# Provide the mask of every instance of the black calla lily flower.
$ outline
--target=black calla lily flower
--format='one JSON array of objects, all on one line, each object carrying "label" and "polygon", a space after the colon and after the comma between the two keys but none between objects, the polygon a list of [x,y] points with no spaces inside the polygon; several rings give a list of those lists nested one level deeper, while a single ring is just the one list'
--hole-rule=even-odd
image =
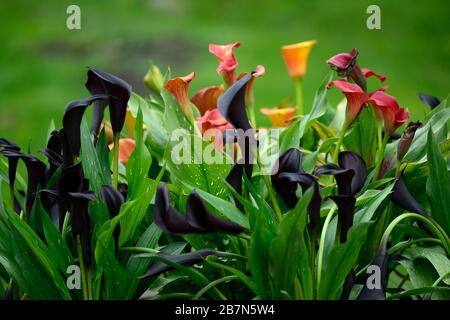
[{"label": "black calla lily flower", "polygon": [[85,265],[89,267],[91,264],[91,238],[92,234],[90,220],[88,212],[88,207],[89,201],[93,201],[97,199],[93,192],[85,192],[69,192],[66,196],[68,200],[70,208],[69,210],[72,214],[72,234],[76,236],[76,240],[80,242],[83,249],[83,257]]},{"label": "black calla lily flower", "polygon": [[[85,99],[76,100],[71,102],[66,106],[65,111],[63,118],[63,135],[67,144],[68,149],[63,150],[66,152],[70,150],[71,158],[65,157],[66,161],[68,161],[67,165],[72,164],[74,159],[78,157],[81,147],[80,126],[84,113],[87,107],[94,102],[100,100],[104,100],[109,97],[105,95],[98,94]],[[73,159],[71,161],[66,159]]]},{"label": "black calla lily flower", "polygon": [[332,164],[327,164],[320,166],[315,169],[315,173],[319,175],[334,175],[337,183],[339,195],[349,195],[353,196],[361,190],[367,177],[367,169],[364,161],[358,154],[348,151],[340,152],[338,159],[339,166]]},{"label": "black calla lily flower", "polygon": [[47,143],[47,148],[41,148],[40,150],[47,158],[49,162],[49,168],[47,172],[47,180],[51,178],[52,175],[56,172],[57,168],[63,164],[63,153],[60,135],[58,130],[54,130],[51,134]]},{"label": "black calla lily flower", "polygon": [[127,200],[128,192],[128,185],[124,183],[119,183],[118,186],[118,190],[121,194],[125,202]]},{"label": "black calla lily flower", "polygon": [[119,214],[121,205],[124,203],[124,198],[122,194],[111,186],[109,185],[104,185],[106,186],[102,186],[101,191],[104,203],[105,203],[108,209],[111,219]]},{"label": "black calla lily flower", "polygon": [[[161,253],[159,255],[164,258],[173,262],[183,265],[192,265],[204,261],[204,258],[211,255],[219,255],[219,253],[212,249],[202,249],[197,251],[178,255],[169,255]],[[174,268],[160,261],[155,261],[147,270],[143,275],[138,278],[143,279],[160,274]]]},{"label": "black calla lily flower", "polygon": [[[11,149],[1,149],[0,154],[10,159],[10,158],[18,160],[21,159],[24,163],[27,169],[28,178],[27,191],[25,199],[25,212],[26,218],[28,221],[30,212],[35,200],[37,191],[39,185],[44,186],[45,184],[45,177],[46,167],[44,163],[38,158],[28,154],[24,154],[18,151]],[[10,170],[9,175],[10,173],[9,179],[11,183],[12,180],[12,189],[14,184],[17,166],[17,162],[15,162],[14,170]]]},{"label": "black calla lily flower", "polygon": [[363,288],[359,294],[357,300],[385,300],[385,289],[388,272],[389,257],[385,247],[380,248],[375,256],[373,261],[371,265],[379,268],[381,272],[380,277],[381,275],[381,288],[369,288],[366,277]]},{"label": "black calla lily flower", "polygon": [[109,97],[109,101],[102,100],[96,102],[92,127],[92,129],[94,136],[98,135],[100,126],[103,119],[103,114],[106,104],[109,104],[110,117],[112,129],[114,134],[118,134],[122,130],[126,115],[127,104],[131,94],[132,88],[127,82],[111,74],[90,67],[87,74],[88,78],[85,85],[89,92],[94,95],[101,94],[107,94]]},{"label": "black calla lily flower", "polygon": [[[101,189],[102,198],[109,212],[110,218],[112,218],[118,215],[121,207],[124,202],[124,197],[121,192],[109,185],[104,185]],[[120,228],[120,224],[117,224],[113,232],[114,237],[116,245],[116,249],[120,248],[119,247]]]},{"label": "black calla lily flower", "polygon": [[418,94],[419,99],[426,104],[432,109],[436,108],[441,103],[440,99],[434,96],[425,93],[422,93]]},{"label": "black calla lily flower", "polygon": [[158,186],[155,199],[154,216],[154,221],[160,228],[169,233],[176,234],[199,233],[226,232],[236,234],[243,232],[245,229],[241,226],[233,222],[225,220],[216,216],[209,212],[200,196],[194,191],[191,192],[188,198],[186,206],[186,215],[183,215],[174,208],[170,206],[169,199],[169,192],[165,183]]},{"label": "black calla lily flower", "polygon": [[[425,217],[429,220],[434,222],[434,220],[431,216],[427,214],[425,210],[415,199],[411,194],[408,189],[404,181],[403,176],[403,170],[397,177],[391,194],[390,195],[390,199],[394,204],[407,211],[417,213]],[[417,221],[418,224],[424,231],[433,236],[435,236],[434,232],[426,224],[421,221]]]},{"label": "black calla lily flower", "polygon": [[404,181],[403,174],[403,170],[397,177],[394,185],[393,190],[390,196],[391,201],[396,205],[408,211],[420,214],[429,218],[429,217],[426,213],[424,208],[416,201],[409,191]]},{"label": "black calla lily flower", "polygon": [[341,195],[331,196],[330,197],[336,204],[338,208],[338,217],[340,228],[340,243],[344,243],[347,239],[347,234],[353,223],[354,214],[356,199],[354,196]]},{"label": "black calla lily flower", "polygon": [[219,98],[217,103],[220,113],[224,116],[226,120],[230,123],[237,129],[241,129],[245,131],[252,128],[247,116],[245,102],[245,94],[247,85],[253,77],[253,71],[244,76],[225,91]]},{"label": "black calla lily flower", "polygon": [[[254,72],[250,72],[237,81],[220,96],[217,103],[220,112],[228,122],[232,124],[237,129],[241,129],[246,133],[250,130],[254,130],[251,125],[248,118],[247,113],[245,94],[248,83],[253,79]],[[254,157],[252,150],[250,150],[252,145],[255,145],[251,139],[255,139],[253,135],[249,136],[245,135],[244,141],[237,141],[244,156],[240,162],[236,163],[230,172],[227,178],[227,182],[240,194],[242,194],[242,179],[244,170],[249,180],[252,176],[253,166],[252,162]],[[243,205],[235,198],[235,203],[240,210],[243,211]],[[227,142],[227,134],[225,131],[224,138]]]},{"label": "black calla lily flower", "polygon": [[353,223],[355,204],[356,202],[355,195],[361,191],[367,177],[367,169],[364,161],[358,154],[348,151],[340,152],[338,159],[339,166],[332,164],[327,164],[320,166],[315,169],[315,173],[319,175],[334,175],[338,189],[338,195],[332,196],[330,197],[336,204],[338,208],[338,216],[340,227],[340,242],[342,243],[346,241],[348,231]]},{"label": "black calla lily flower", "polygon": [[278,170],[272,170],[272,174],[271,178],[272,184],[277,193],[281,195],[286,205],[290,208],[294,208],[298,200],[296,192],[299,184],[303,191],[305,191],[312,186],[315,190],[311,201],[308,208],[310,217],[311,226],[315,227],[319,223],[320,217],[320,206],[322,200],[320,194],[320,187],[315,177],[310,174],[304,173],[301,163],[302,159],[302,155],[299,149],[291,148],[286,151],[279,157],[278,164]]}]

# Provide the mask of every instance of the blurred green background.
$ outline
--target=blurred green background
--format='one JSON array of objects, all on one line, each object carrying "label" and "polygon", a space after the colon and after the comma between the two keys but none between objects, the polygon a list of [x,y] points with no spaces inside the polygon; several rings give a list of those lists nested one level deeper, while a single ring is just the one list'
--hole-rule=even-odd
[{"label": "blurred green background", "polygon": [[[450,6],[449,0],[406,1],[346,0],[335,1],[315,0],[274,1],[270,0],[247,1],[237,0],[213,1],[160,0],[132,1],[60,1],[4,1],[0,1],[0,136],[14,140],[23,147],[29,146],[33,151],[44,145],[48,127],[52,118],[59,127],[65,105],[72,100],[89,96],[84,87],[87,66],[94,66],[122,77],[133,85],[134,90],[141,94],[148,94],[141,82],[151,60],[163,69],[171,65],[172,75],[184,75],[192,71],[197,71],[197,78],[192,82],[191,93],[207,85],[219,84],[222,80],[216,73],[217,59],[208,52],[208,43],[224,44],[239,41],[243,44],[235,50],[239,63],[239,72],[253,69],[258,63],[266,66],[266,75],[255,83],[257,107],[273,106],[282,99],[295,93],[280,54],[281,45],[312,39],[319,41],[311,53],[304,89],[306,102],[310,104],[315,91],[328,71],[325,60],[334,54],[349,51],[354,47],[360,50],[359,64],[387,75],[391,94],[397,96],[401,105],[410,109],[413,119],[421,119],[427,110],[416,97],[417,92],[425,92],[444,98],[450,91],[450,35],[448,17]],[[368,30],[366,26],[366,9],[372,3],[381,7],[382,30]],[[66,25],[66,9],[72,3],[81,7],[81,30],[67,30]],[[342,96],[333,90],[331,100],[335,102]],[[370,87],[374,89],[380,84],[371,80]],[[267,124],[262,114],[259,118],[261,124]]]}]

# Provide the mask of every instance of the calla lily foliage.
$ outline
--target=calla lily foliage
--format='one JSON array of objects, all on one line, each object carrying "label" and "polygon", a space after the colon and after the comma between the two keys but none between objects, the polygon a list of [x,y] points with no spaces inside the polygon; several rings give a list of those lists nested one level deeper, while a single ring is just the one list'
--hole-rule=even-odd
[{"label": "calla lily foliage", "polygon": [[[143,96],[138,95],[126,81],[97,68],[87,68],[86,96],[62,106],[63,118],[48,130],[48,142],[43,146],[23,147],[6,138],[0,138],[0,298],[88,300],[117,299],[252,299],[343,300],[450,299],[450,209],[449,136],[450,105],[448,101],[420,92],[416,104],[427,103],[429,112],[423,119],[415,119],[384,83],[389,78],[360,64],[358,60],[364,53],[355,49],[333,55],[317,69],[308,72],[329,74],[318,88],[313,101],[303,100],[302,90],[309,59],[315,59],[313,46],[321,46],[320,42],[309,40],[281,47],[281,56],[296,87],[280,93],[280,105],[274,108],[254,94],[253,88],[264,84],[258,78],[271,71],[271,66],[238,64],[239,50],[250,50],[239,42],[224,45],[212,44],[208,48],[218,61],[217,79],[204,88],[196,88],[195,69],[187,74],[164,73],[153,64],[143,79],[150,91]],[[264,128],[256,121],[256,110],[270,118],[273,127]],[[331,89],[342,95],[343,102],[335,105],[326,99]],[[75,283],[71,272],[79,269],[80,278]],[[40,155],[32,155],[28,149],[39,148]]]}]

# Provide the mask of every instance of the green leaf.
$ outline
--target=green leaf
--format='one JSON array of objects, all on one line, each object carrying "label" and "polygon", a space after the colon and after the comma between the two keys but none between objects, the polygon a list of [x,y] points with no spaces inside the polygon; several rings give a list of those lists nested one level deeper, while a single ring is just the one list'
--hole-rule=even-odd
[{"label": "green leaf", "polygon": [[172,140],[169,145],[170,151],[166,153],[165,158],[167,162],[167,167],[171,174],[171,180],[176,184],[186,186],[187,192],[194,188],[203,190],[221,198],[225,198],[227,189],[224,182],[231,169],[231,164],[227,162],[226,156],[222,154],[218,154],[217,163],[215,162],[209,164],[204,161],[204,155],[210,154],[210,152],[216,152],[212,144],[201,139],[201,137],[184,132],[180,132],[183,133],[177,138],[180,140]]},{"label": "green leaf", "polygon": [[[408,151],[404,157],[403,162],[413,162],[421,160],[425,155],[427,151],[428,132],[431,127],[434,137],[439,137],[439,139],[436,138],[437,143],[441,143],[439,142],[446,137],[442,137],[442,133],[445,132],[446,126],[450,118],[450,109],[445,104],[441,104],[440,106],[433,110],[433,115],[425,125],[417,130],[415,134],[414,139]],[[396,149],[398,141],[393,145]]]},{"label": "green leaf", "polygon": [[354,225],[371,221],[375,214],[377,210],[386,198],[391,192],[393,188],[394,184],[391,184],[375,195],[369,200],[368,200],[360,210],[355,213],[354,220]]},{"label": "green leaf", "polygon": [[427,141],[429,174],[426,185],[426,190],[430,200],[431,214],[442,227],[446,230],[447,234],[450,234],[450,175],[447,169],[447,165],[446,161],[440,152],[437,144],[434,138],[430,128]]},{"label": "green leaf", "polygon": [[363,108],[363,109],[355,122],[352,127],[349,133],[348,132],[344,139],[344,144],[349,151],[355,152],[361,156],[364,160],[368,168],[372,165],[374,156],[374,148],[372,147],[376,145],[377,130],[376,125],[376,120],[374,116],[372,108]]},{"label": "green leaf", "polygon": [[[427,259],[433,266],[439,275],[439,276],[443,276],[450,272],[450,261],[445,252],[443,248],[439,246],[435,246],[431,247],[410,247],[406,249],[402,252],[402,256],[403,256],[411,260],[420,259]],[[443,279],[443,282],[450,286],[450,277],[446,277],[448,278]]]},{"label": "green leaf", "polygon": [[322,271],[322,278],[321,280],[317,298],[321,300],[339,299],[340,294],[345,280],[352,268],[356,264],[360,250],[365,240],[370,223],[362,223],[353,226],[349,231],[348,240],[344,243],[335,245],[328,255],[325,260],[325,264]]},{"label": "green leaf", "polygon": [[[66,283],[61,275],[57,264],[53,260],[49,250],[40,238],[36,234],[16,213],[6,209],[6,213],[10,222],[13,227],[20,235],[33,255],[39,262],[42,267],[50,277],[51,281],[58,290],[61,296],[65,299],[71,299]],[[30,272],[34,272],[34,270],[29,270]]]},{"label": "green leaf", "polygon": [[267,226],[271,222],[268,222],[263,212],[264,208],[262,203],[263,199],[261,197],[260,202],[260,208],[258,213],[255,218],[255,224],[252,226],[253,230],[249,247],[247,252],[249,269],[255,281],[255,285],[256,293],[263,299],[270,299],[269,256],[269,251],[266,249],[269,248],[274,235]]},{"label": "green leaf", "polygon": [[106,207],[99,204],[100,198],[102,200],[101,187],[111,180],[111,177],[105,178],[105,171],[101,163],[98,155],[96,149],[93,144],[91,134],[86,119],[83,119],[81,125],[81,160],[84,173],[86,177],[90,182],[90,187],[95,193],[99,200],[90,204],[90,208],[91,218],[94,225],[102,225],[109,217]]},{"label": "green leaf", "polygon": [[128,103],[132,114],[136,118],[139,108],[143,114],[143,120],[146,125],[148,134],[146,139],[150,146],[152,151],[156,153],[161,159],[164,154],[164,151],[167,145],[170,136],[164,127],[164,106],[159,106],[158,102],[154,101],[147,102],[145,99],[133,92]]},{"label": "green leaf", "polygon": [[289,294],[293,292],[293,286],[299,266],[299,256],[307,253],[301,252],[303,237],[303,232],[306,225],[307,207],[311,199],[313,192],[312,187],[305,192],[295,208],[283,216],[283,218],[278,227],[277,236],[271,242],[269,249],[269,271],[271,279],[272,289],[272,299],[283,299],[282,291],[286,291]]},{"label": "green leaf", "polygon": [[71,253],[64,240],[56,227],[55,227],[50,218],[45,212],[41,216],[45,237],[48,247],[52,255],[54,261],[59,267],[62,272],[66,273],[68,266],[73,263],[73,258]]},{"label": "green leaf", "polygon": [[241,213],[241,211],[234,205],[230,202],[222,199],[202,190],[196,190],[201,197],[208,203],[212,210],[216,213],[224,216],[230,220],[248,229],[249,227],[249,222],[247,217]]},{"label": "green leaf", "polygon": [[142,139],[142,129],[143,121],[141,108],[138,112],[136,120],[135,131],[136,146],[132,154],[129,159],[126,169],[126,173],[128,184],[128,199],[133,200],[140,196],[147,188],[147,178],[152,159],[148,150]]},{"label": "green leaf", "polygon": [[[411,260],[403,259],[398,261],[406,270],[409,276],[412,285],[414,289],[418,289],[426,287],[431,287],[438,277],[438,275],[433,266],[428,260],[424,259],[419,259]],[[450,299],[450,292],[436,292],[432,294],[432,298],[446,300]]]}]

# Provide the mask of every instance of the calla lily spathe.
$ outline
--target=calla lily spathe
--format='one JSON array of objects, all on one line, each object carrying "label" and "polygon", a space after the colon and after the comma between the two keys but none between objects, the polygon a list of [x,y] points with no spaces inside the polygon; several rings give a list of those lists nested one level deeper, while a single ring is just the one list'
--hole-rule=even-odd
[{"label": "calla lily spathe", "polygon": [[190,83],[196,76],[195,72],[191,72],[191,73],[187,75],[182,77],[178,77],[168,80],[164,87],[168,91],[173,95],[178,102],[180,107],[185,115],[189,118],[191,117],[193,113],[191,103],[189,96],[189,87]]},{"label": "calla lily spathe", "polygon": [[236,80],[235,69],[237,68],[238,64],[237,60],[234,54],[234,48],[240,46],[240,42],[236,42],[227,45],[209,44],[209,51],[217,57],[220,63],[216,70],[218,74],[222,74],[225,82],[230,87]]},{"label": "calla lily spathe", "polygon": [[307,64],[309,55],[312,47],[316,44],[317,40],[311,40],[283,46],[281,49],[283,57],[289,73],[290,77],[294,79],[301,79],[305,76],[307,69]]},{"label": "calla lily spathe", "polygon": [[288,107],[290,108],[261,108],[260,111],[262,114],[267,115],[271,122],[273,128],[274,127],[288,127],[292,121],[292,119],[294,116],[296,112],[296,108],[292,107]]}]

